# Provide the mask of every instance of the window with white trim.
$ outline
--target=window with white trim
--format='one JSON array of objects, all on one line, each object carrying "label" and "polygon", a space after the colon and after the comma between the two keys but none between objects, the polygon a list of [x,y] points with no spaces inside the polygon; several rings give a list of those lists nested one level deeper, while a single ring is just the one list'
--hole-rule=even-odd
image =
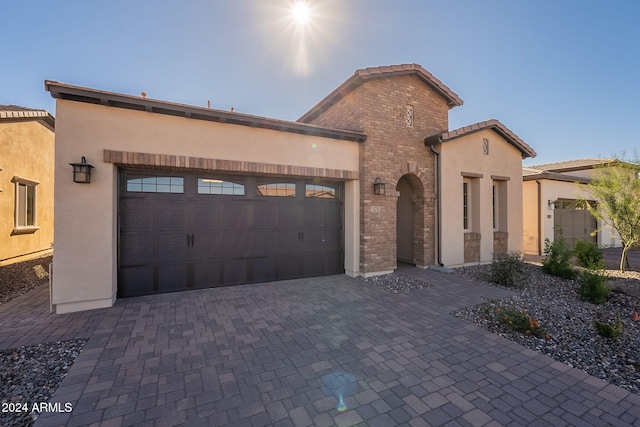
[{"label": "window with white trim", "polygon": [[32,229],[37,227],[36,216],[36,187],[39,183],[39,182],[19,177],[14,177],[12,181],[15,183],[15,229]]},{"label": "window with white trim", "polygon": [[470,210],[471,206],[470,201],[471,203],[470,196],[470,183],[466,178],[463,182],[463,229],[467,232],[470,228]]}]

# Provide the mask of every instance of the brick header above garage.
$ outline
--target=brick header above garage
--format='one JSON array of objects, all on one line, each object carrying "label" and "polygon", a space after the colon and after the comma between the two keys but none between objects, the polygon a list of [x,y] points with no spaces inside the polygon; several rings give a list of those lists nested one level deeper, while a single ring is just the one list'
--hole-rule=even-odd
[{"label": "brick header above garage", "polygon": [[342,180],[359,180],[359,172],[355,171],[287,165],[205,158],[185,156],[104,150],[103,162],[144,169],[157,169],[204,170],[258,174],[267,174],[287,176],[314,177],[328,178]]}]

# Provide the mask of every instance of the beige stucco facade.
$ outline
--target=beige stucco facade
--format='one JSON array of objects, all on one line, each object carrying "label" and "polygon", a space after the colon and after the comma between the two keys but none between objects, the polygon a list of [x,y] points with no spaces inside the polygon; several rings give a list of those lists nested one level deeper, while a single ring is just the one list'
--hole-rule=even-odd
[{"label": "beige stucco facade", "polygon": [[[53,237],[53,214],[54,190],[53,177],[54,141],[53,118],[47,112],[36,110],[14,112],[10,117],[6,111],[0,111],[0,266],[52,253]],[[19,197],[16,190],[20,183],[35,187],[35,218],[26,225],[18,224],[16,218]]]},{"label": "beige stucco facade", "polygon": [[[553,243],[555,236],[554,230],[556,211],[554,202],[558,200],[593,200],[588,190],[586,183],[588,179],[599,173],[599,169],[590,168],[583,170],[564,172],[542,173],[525,176],[523,183],[523,250],[524,254],[540,255],[544,253],[545,238]],[[596,243],[602,247],[619,247],[621,243],[618,234],[599,219],[597,225]]]},{"label": "beige stucco facade", "polygon": [[[117,204],[118,168],[116,164],[104,161],[105,150],[117,152],[147,154],[153,157],[163,155],[222,161],[239,162],[244,165],[262,166],[263,171],[287,165],[315,170],[319,175],[326,169],[348,171],[357,177],[359,144],[355,142],[237,125],[224,124],[148,112],[61,100],[56,105],[58,119],[56,161],[56,209],[55,213],[56,233],[52,302],[59,313],[111,306],[116,299],[117,287],[117,228],[118,208]],[[359,199],[357,179],[345,184],[345,270],[352,275],[358,274],[359,248],[351,242],[359,241],[357,200]],[[70,163],[79,161],[83,155],[93,167],[91,184],[73,184]],[[169,167],[181,169],[179,165]]]},{"label": "beige stucco facade", "polygon": [[[122,293],[123,274],[139,269],[131,283],[154,283],[143,292],[164,292],[159,284],[160,270],[173,262],[174,258],[122,265],[123,240],[129,236],[118,220],[133,211],[130,190],[120,181],[134,170],[136,174],[175,171],[193,179],[199,171],[255,181],[268,177],[284,177],[302,184],[316,180],[338,181],[345,194],[337,206],[343,247],[337,269],[351,276],[369,276],[393,272],[399,260],[424,268],[439,264],[449,266],[490,261],[497,254],[522,250],[522,157],[535,156],[535,151],[495,119],[448,132],[448,109],[462,105],[462,99],[417,63],[359,70],[297,121],[291,122],[219,111],[50,82],[44,84],[57,101],[55,216],[56,234],[52,302],[57,313],[111,306]],[[72,183],[70,164],[84,158],[93,166],[90,185]],[[187,283],[171,290],[195,286],[198,264],[192,262],[166,281]],[[470,179],[473,205],[468,229],[463,228],[463,183]],[[162,229],[145,236],[136,254],[157,253]],[[309,275],[303,264],[325,264],[324,251],[300,261],[297,277]],[[299,217],[324,215],[327,208],[305,201]],[[185,252],[177,247],[193,247],[193,234],[188,230],[186,241],[161,248]],[[185,211],[199,201],[185,188],[184,204],[176,205]],[[152,222],[144,216],[148,205],[141,204],[133,217],[141,224]],[[243,206],[257,213],[258,196],[252,192]],[[283,240],[287,234],[275,222],[268,231]],[[244,229],[219,226],[223,233],[246,236]],[[239,268],[253,278],[254,263]],[[218,199],[206,209],[207,216],[223,202]],[[158,204],[153,212],[165,211],[168,204]],[[385,188],[374,191],[374,182],[384,182]],[[238,259],[252,259],[245,248]],[[304,241],[304,232],[297,232],[297,242]],[[303,203],[304,197],[294,197],[293,201]],[[220,225],[223,214],[214,217]],[[497,219],[494,227],[494,205]]]},{"label": "beige stucco facade", "polygon": [[[522,156],[519,150],[491,129],[484,129],[441,144],[437,147],[441,154],[442,234],[442,262],[450,267],[470,262],[465,260],[465,234],[472,233],[479,235],[479,258],[471,262],[490,262],[494,256],[494,232],[508,233],[506,252],[522,252],[522,203],[522,185],[521,166]],[[463,182],[468,182],[469,201],[467,230],[464,229],[463,208]],[[496,227],[493,223],[493,185],[496,185]],[[483,141],[488,141],[488,154],[483,154]]]}]

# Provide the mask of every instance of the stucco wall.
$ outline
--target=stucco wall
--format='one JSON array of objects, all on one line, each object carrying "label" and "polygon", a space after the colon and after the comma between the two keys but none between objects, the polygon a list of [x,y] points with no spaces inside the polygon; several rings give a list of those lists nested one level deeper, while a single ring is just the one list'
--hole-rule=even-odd
[{"label": "stucco wall", "polygon": [[[463,194],[463,174],[468,174],[473,182],[474,192],[472,199],[471,231],[481,234],[480,262],[490,262],[493,256],[492,186],[495,180],[506,184],[506,217],[500,231],[508,231],[508,252],[522,252],[522,219],[523,215],[522,198],[522,157],[520,151],[506,141],[492,130],[489,129],[473,133],[442,143],[438,147],[442,154],[442,253],[442,262],[446,265],[452,266],[464,264]],[[486,137],[489,141],[489,155],[483,155],[483,141]]]},{"label": "stucco wall", "polygon": [[[117,296],[117,166],[103,162],[103,150],[107,150],[188,156],[212,159],[237,160],[274,164],[358,171],[358,143],[228,124],[223,124],[63,100],[57,100],[56,145],[56,199],[55,223],[56,255],[54,261],[53,302],[58,313],[110,306]],[[358,256],[354,243],[358,241],[358,232],[353,223],[357,223],[357,215],[347,209],[354,209],[358,195],[354,185],[347,183],[345,191],[345,270],[358,273],[357,265],[352,265]],[[73,184],[70,163],[79,161],[83,155],[95,167],[90,185]]]},{"label": "stucco wall", "polygon": [[[554,242],[554,209],[549,208],[549,201],[554,201],[558,199],[592,199],[585,185],[573,182],[557,181],[542,179],[540,183],[541,198],[540,215],[542,222],[541,228],[542,234],[540,239],[543,251],[545,237]],[[537,218],[535,214],[537,210],[537,185],[534,181],[524,181],[523,188],[524,220],[525,226],[524,235],[525,253],[538,255]],[[616,247],[620,246],[620,240],[616,232],[599,220],[596,225],[600,230],[597,235],[597,244],[601,246],[609,246]]]},{"label": "stucco wall", "polygon": [[[0,123],[0,168],[4,169],[0,173],[0,214],[0,265],[7,264],[50,253],[53,241],[53,212],[54,132],[37,120],[8,121],[3,119]],[[16,176],[39,182],[36,186],[36,226],[40,228],[33,232],[19,234],[14,232],[16,197],[16,185],[12,180]]]}]

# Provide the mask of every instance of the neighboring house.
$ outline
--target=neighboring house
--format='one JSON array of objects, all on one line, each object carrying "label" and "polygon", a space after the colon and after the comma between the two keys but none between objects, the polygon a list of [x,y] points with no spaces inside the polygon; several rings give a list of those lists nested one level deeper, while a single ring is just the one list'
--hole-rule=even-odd
[{"label": "neighboring house", "polygon": [[617,233],[594,218],[583,201],[589,201],[593,203],[586,188],[586,184],[604,167],[614,165],[619,162],[614,159],[581,159],[569,161],[525,167],[523,169],[523,238],[525,254],[542,255],[544,251],[544,241],[548,238],[552,243],[557,235],[561,235],[572,248],[578,239],[594,242],[600,246],[613,247],[622,246]]},{"label": "neighboring house", "polygon": [[53,240],[54,134],[55,122],[53,116],[46,111],[10,105],[0,105],[0,266],[33,258],[51,253]]},{"label": "neighboring house", "polygon": [[[491,120],[449,132],[448,110],[463,103],[457,95],[418,64],[361,69],[298,120],[291,122],[167,102],[46,81],[46,88],[57,101],[56,156],[56,246],[52,301],[58,313],[110,306],[119,297],[331,274],[374,275],[394,271],[399,259],[421,267],[490,261],[495,253],[522,251],[522,159],[536,153],[499,121]],[[94,167],[89,185],[73,184],[69,164],[84,158]]]}]

